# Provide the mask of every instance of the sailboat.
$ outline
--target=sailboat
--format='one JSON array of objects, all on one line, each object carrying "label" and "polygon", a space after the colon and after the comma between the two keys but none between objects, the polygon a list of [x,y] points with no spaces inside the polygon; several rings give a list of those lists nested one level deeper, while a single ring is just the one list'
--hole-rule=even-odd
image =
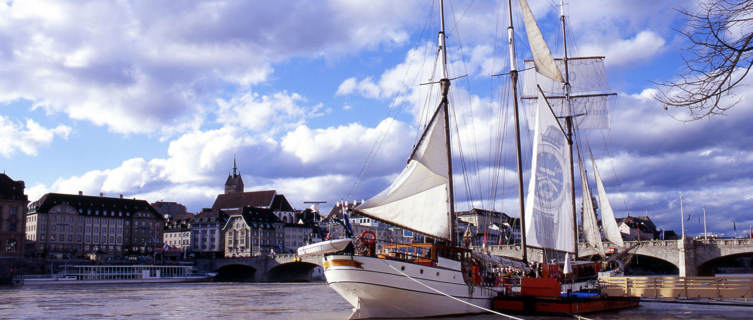
[{"label": "sailboat", "polygon": [[[514,99],[517,143],[517,158],[522,230],[522,261],[508,260],[485,256],[461,245],[457,235],[454,207],[448,97],[451,81],[448,76],[445,40],[443,0],[440,0],[440,18],[439,47],[442,57],[441,99],[413,150],[405,167],[388,188],[354,208],[353,212],[437,239],[432,243],[384,245],[378,253],[372,240],[355,239],[352,246],[336,252],[328,249],[322,258],[328,285],[353,306],[351,319],[425,317],[487,312],[493,304],[502,304],[501,308],[523,306],[519,301],[497,299],[507,296],[519,295],[526,289],[524,284],[512,282],[508,272],[504,274],[498,266],[505,266],[504,271],[515,270],[520,277],[530,271],[525,247],[538,247],[552,252],[577,254],[572,156],[572,122],[577,114],[570,113],[574,104],[590,110],[588,104],[579,104],[584,97],[570,94],[567,56],[557,63],[551,56],[526,1],[519,0],[534,55],[534,66],[537,72],[552,80],[552,88],[564,83],[566,90],[560,102],[553,107],[549,102],[555,99],[554,89],[546,92],[537,84],[537,108],[531,181],[526,202],[523,191],[517,98]],[[512,84],[515,93],[518,73],[515,62],[511,7],[509,32]],[[564,115],[567,130],[563,129],[558,117]],[[581,119],[576,125],[590,123]],[[560,290],[555,289],[554,295],[559,298]],[[559,71],[562,66],[566,76]]]}]

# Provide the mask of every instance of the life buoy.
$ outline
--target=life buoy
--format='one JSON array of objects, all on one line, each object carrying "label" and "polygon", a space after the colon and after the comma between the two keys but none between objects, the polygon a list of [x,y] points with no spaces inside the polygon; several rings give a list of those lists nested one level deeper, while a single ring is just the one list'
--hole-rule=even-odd
[{"label": "life buoy", "polygon": [[376,240],[376,235],[373,231],[369,230],[364,230],[360,235],[360,237],[364,243],[368,246],[375,244]]}]

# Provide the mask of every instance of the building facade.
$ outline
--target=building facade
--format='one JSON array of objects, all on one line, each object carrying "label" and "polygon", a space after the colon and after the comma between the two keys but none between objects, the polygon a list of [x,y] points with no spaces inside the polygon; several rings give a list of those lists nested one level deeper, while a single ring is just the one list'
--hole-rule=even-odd
[{"label": "building facade", "polygon": [[284,249],[284,238],[283,223],[274,215],[270,209],[250,207],[244,207],[241,213],[231,214],[223,228],[225,246],[224,255],[226,258],[247,257],[256,255],[280,252]]},{"label": "building facade", "polygon": [[222,256],[224,251],[224,240],[222,236],[222,228],[227,220],[227,215],[219,210],[204,208],[201,212],[193,217],[190,223],[191,247],[191,251],[201,256]]},{"label": "building facade", "polygon": [[182,213],[184,214],[167,215],[165,229],[164,228],[163,239],[164,245],[169,251],[174,249],[179,251],[186,252],[192,248],[191,239],[192,241],[191,232],[191,222],[194,216],[193,214],[189,213]]},{"label": "building facade", "polygon": [[162,247],[164,219],[147,201],[120,197],[85,196],[80,191],[78,195],[51,193],[46,194],[36,201],[30,204],[26,218],[27,228],[26,239],[34,241],[36,253],[45,256],[49,254],[79,256],[95,253],[102,253],[115,255],[130,254],[149,254]]},{"label": "building facade", "polygon": [[24,255],[26,223],[25,216],[28,202],[28,198],[24,193],[25,186],[24,181],[15,181],[5,174],[0,172],[0,257],[21,257]]}]

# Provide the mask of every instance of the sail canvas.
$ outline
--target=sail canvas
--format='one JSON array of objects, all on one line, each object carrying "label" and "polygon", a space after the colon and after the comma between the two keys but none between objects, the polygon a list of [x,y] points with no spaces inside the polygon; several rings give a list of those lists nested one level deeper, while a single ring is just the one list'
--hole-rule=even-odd
[{"label": "sail canvas", "polygon": [[[576,128],[581,129],[601,129],[609,127],[609,109],[610,99],[614,96],[609,87],[603,57],[588,57],[586,58],[574,58],[568,59],[568,72],[570,84],[569,99],[565,99],[565,89],[563,84],[540,75],[532,69],[537,62],[529,60],[525,62],[525,70],[523,74],[523,89],[521,101],[528,106],[527,110],[535,110],[538,93],[537,86],[541,87],[552,108],[558,116],[574,115],[573,121]],[[555,58],[556,67],[564,72],[564,60]],[[529,113],[529,127],[533,125],[530,119],[535,118]]]},{"label": "sail canvas", "polygon": [[575,252],[575,243],[572,235],[574,222],[572,218],[571,193],[571,179],[568,164],[569,158],[567,141],[557,120],[547,105],[545,98],[541,95],[538,101],[538,110],[536,114],[531,178],[527,195],[525,216],[526,222],[526,241],[529,246],[568,252]]},{"label": "sail canvas", "polygon": [[559,69],[556,65],[549,49],[546,43],[530,8],[526,0],[520,0],[519,2],[521,7],[526,33],[528,37],[529,44],[535,63],[535,68],[538,73],[552,80],[561,83],[565,82]]},{"label": "sail canvas", "polygon": [[583,226],[583,233],[586,240],[597,252],[601,257],[605,257],[605,255],[598,224],[591,196],[591,192],[589,187],[582,161],[579,156],[579,162],[582,190]]},{"label": "sail canvas", "polygon": [[444,239],[450,239],[449,195],[448,190],[449,181],[447,157],[446,132],[444,122],[445,113],[444,108],[439,107],[432,118],[406,166],[389,187],[356,208],[361,213],[383,221],[428,235]]},{"label": "sail canvas", "polygon": [[602,225],[604,232],[605,238],[609,241],[623,248],[624,243],[620,232],[604,186],[595,162],[592,156],[593,167],[599,199],[602,221]]}]

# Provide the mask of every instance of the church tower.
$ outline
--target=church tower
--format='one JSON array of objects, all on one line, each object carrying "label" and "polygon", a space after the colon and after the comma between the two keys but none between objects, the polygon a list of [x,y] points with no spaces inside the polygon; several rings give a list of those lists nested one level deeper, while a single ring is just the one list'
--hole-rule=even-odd
[{"label": "church tower", "polygon": [[233,172],[228,177],[225,184],[225,194],[244,192],[244,186],[241,175],[237,172],[237,162],[234,156]]}]

